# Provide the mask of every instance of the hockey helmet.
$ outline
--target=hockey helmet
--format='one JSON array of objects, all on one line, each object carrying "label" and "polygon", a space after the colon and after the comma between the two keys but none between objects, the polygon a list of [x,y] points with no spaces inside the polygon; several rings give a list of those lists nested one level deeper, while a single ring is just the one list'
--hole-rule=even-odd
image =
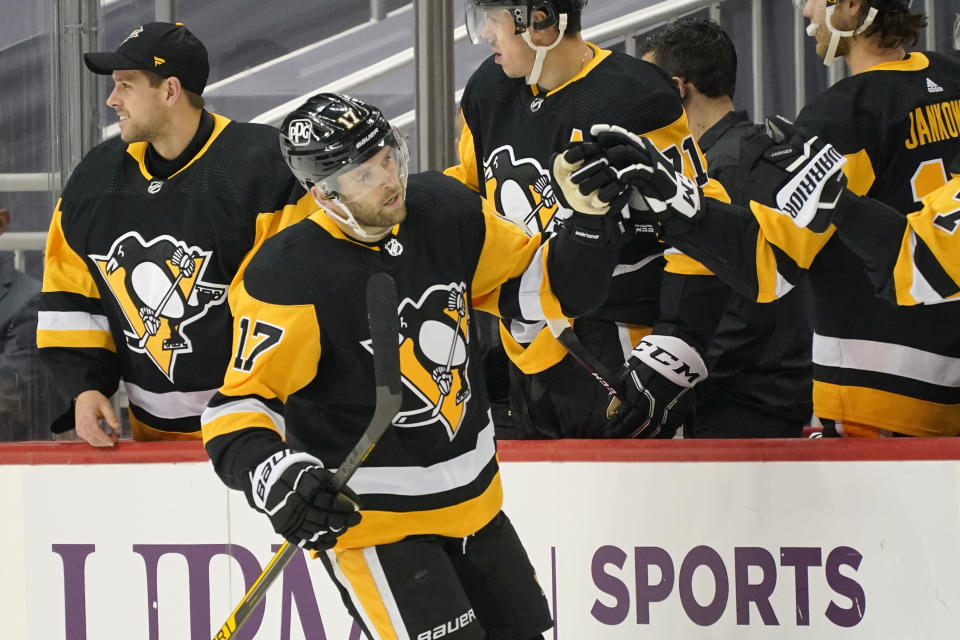
[{"label": "hockey helmet", "polygon": [[[396,149],[398,178],[404,185],[407,177],[409,158],[404,139],[377,108],[350,96],[332,93],[320,93],[311,97],[299,107],[287,115],[280,128],[280,143],[282,154],[291,171],[306,190],[317,184],[328,198],[339,198],[338,178],[362,164],[386,147]],[[358,198],[364,194],[353,194]]]},{"label": "hockey helmet", "polygon": [[[487,21],[497,13],[506,11],[513,20],[516,35],[523,33],[530,27],[537,31],[559,25],[559,15],[574,11],[581,11],[589,0],[465,0],[465,22],[467,33],[474,44],[480,44],[483,40],[482,32]],[[547,15],[543,20],[531,25],[530,17],[536,9],[544,11]]]}]

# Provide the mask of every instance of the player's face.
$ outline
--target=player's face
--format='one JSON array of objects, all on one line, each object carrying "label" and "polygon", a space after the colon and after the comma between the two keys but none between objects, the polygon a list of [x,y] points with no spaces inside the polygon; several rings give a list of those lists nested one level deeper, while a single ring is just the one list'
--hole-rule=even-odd
[{"label": "player's face", "polygon": [[499,64],[506,75],[512,78],[526,77],[531,72],[535,58],[535,52],[525,43],[520,35],[515,33],[515,26],[512,15],[506,10],[499,10],[488,13],[482,32],[482,36],[489,44],[495,55],[494,61]]},{"label": "player's face", "polygon": [[391,227],[403,221],[406,217],[405,190],[400,174],[397,149],[391,146],[386,146],[364,163],[346,172],[337,179],[337,185],[341,200],[349,207],[355,219],[361,226],[373,228]]},{"label": "player's face", "polygon": [[135,70],[119,70],[112,73],[115,86],[105,103],[118,114],[121,139],[128,143],[143,141],[151,142],[159,136],[166,124],[167,113],[163,106],[163,98],[165,91],[163,83],[156,87],[151,87],[148,78],[143,72]]},{"label": "player's face", "polygon": [[[803,16],[818,26],[815,34],[817,55],[823,59],[826,55],[832,35],[826,24],[826,0],[807,0],[803,7]],[[832,23],[834,28],[843,30],[851,29],[851,25],[843,24],[843,18],[839,15],[848,3],[839,2],[836,11],[833,15]],[[841,38],[836,51],[836,57],[845,56],[849,49],[845,38]]]}]

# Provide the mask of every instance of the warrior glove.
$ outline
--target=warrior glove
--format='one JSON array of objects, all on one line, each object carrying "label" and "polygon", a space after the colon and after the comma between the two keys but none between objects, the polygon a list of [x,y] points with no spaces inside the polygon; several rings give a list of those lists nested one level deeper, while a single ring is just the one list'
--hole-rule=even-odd
[{"label": "warrior glove", "polygon": [[333,547],[338,537],[361,520],[357,496],[345,486],[339,493],[332,488],[333,474],[323,468],[320,460],[306,453],[286,449],[272,455],[261,463],[249,474],[246,495],[251,506],[267,515],[276,532],[290,542],[303,548],[320,551]]},{"label": "warrior glove", "polygon": [[617,247],[628,241],[632,235],[629,223],[629,215],[622,189],[595,144],[577,142],[571,144],[566,150],[553,156],[551,176],[554,186],[553,191],[559,199],[561,205],[573,211],[573,237],[587,245],[601,245],[609,242]]},{"label": "warrior glove", "polygon": [[788,121],[780,116],[766,119],[766,130],[755,134],[746,139],[741,146],[740,167],[745,177],[743,186],[744,194],[752,200],[773,208],[790,217],[793,223],[817,233],[825,231],[831,223],[851,209],[858,197],[846,190],[846,178],[841,168],[847,159],[831,145],[816,136],[807,139]]},{"label": "warrior glove", "polygon": [[678,427],[682,425],[689,404],[690,390],[699,382],[707,377],[707,368],[697,351],[679,337],[653,334],[642,339],[633,350],[631,356],[622,367],[618,378],[620,387],[623,391],[623,400],[615,415],[609,420],[605,436],[617,438],[639,438],[672,437]]}]

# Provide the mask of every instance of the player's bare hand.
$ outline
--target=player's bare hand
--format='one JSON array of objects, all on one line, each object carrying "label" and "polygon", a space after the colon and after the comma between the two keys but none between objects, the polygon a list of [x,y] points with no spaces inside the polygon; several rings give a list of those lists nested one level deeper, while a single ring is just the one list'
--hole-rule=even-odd
[{"label": "player's bare hand", "polygon": [[[78,435],[93,446],[102,447],[111,447],[119,440],[121,425],[108,398],[97,390],[89,390],[80,394],[75,401],[75,427]],[[105,423],[105,427],[100,426]],[[109,432],[104,430],[109,428]]]}]

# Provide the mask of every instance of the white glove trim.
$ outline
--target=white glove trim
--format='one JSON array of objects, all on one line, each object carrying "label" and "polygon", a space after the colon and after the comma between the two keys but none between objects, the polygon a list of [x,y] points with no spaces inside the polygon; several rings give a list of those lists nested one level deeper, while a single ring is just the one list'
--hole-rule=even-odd
[{"label": "white glove trim", "polygon": [[820,197],[824,187],[848,160],[832,145],[827,144],[812,158],[810,158],[811,146],[815,138],[805,142],[803,156],[793,163],[785,170],[792,171],[805,162],[806,166],[793,176],[776,194],[777,208],[792,218],[795,224],[801,227],[807,227],[814,217],[821,205],[828,209],[832,203],[820,203]]},{"label": "white glove trim", "polygon": [[[641,340],[633,350],[632,355],[664,378],[682,388],[691,388],[708,376],[707,366],[696,350],[679,337],[651,334]],[[637,377],[637,373],[633,370],[632,375],[638,388],[644,387]]]},{"label": "white glove trim", "polygon": [[[266,505],[266,501],[274,484],[291,465],[300,462],[309,462],[323,469],[323,463],[316,457],[304,452],[296,452],[287,448],[272,455],[259,464],[250,474],[250,479],[252,490],[253,500],[257,509],[272,516],[285,505],[287,497],[268,511]],[[292,488],[294,492],[299,481],[299,474]]]}]

